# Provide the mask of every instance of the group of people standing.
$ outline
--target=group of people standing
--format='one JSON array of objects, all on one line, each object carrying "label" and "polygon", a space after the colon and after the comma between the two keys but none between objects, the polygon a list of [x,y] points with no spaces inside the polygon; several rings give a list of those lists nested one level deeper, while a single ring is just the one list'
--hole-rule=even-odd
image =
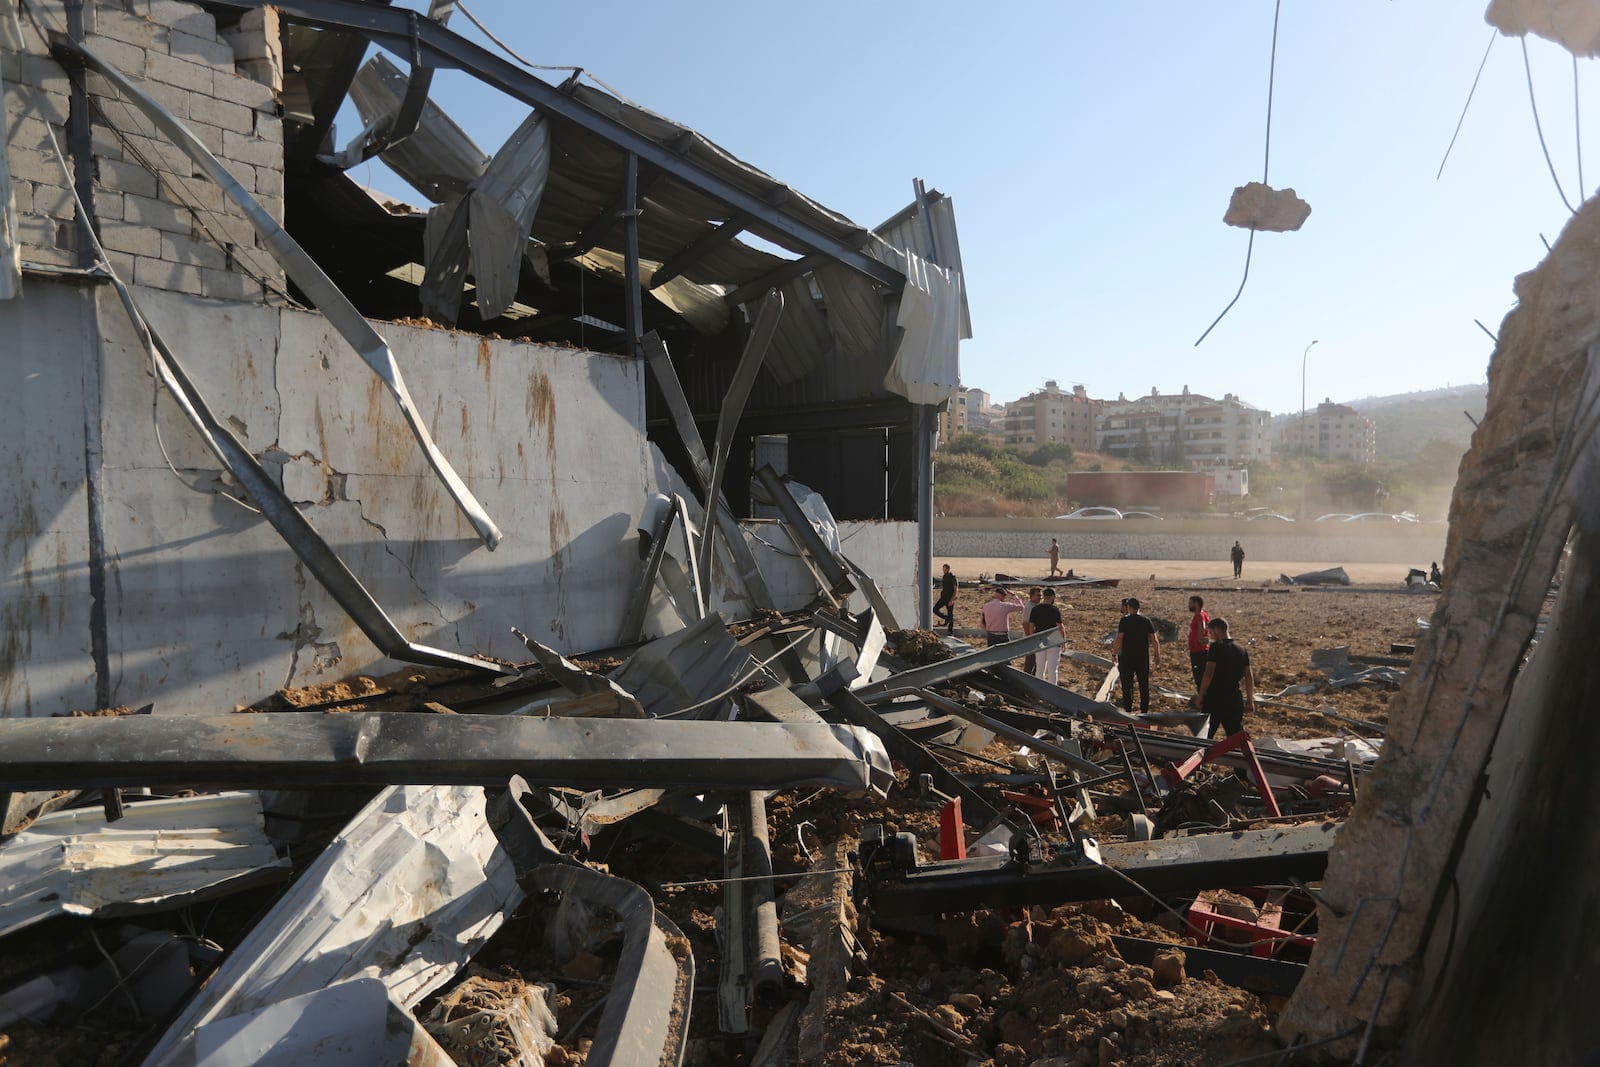
[{"label": "group of people standing", "polygon": [[[1188,600],[1189,619],[1186,642],[1197,707],[1207,713],[1208,737],[1228,736],[1243,730],[1243,716],[1255,706],[1254,679],[1248,652],[1232,638],[1227,620],[1209,615],[1199,594]],[[1142,601],[1131,596],[1121,601],[1122,615],[1111,648],[1120,675],[1122,708],[1131,714],[1136,691],[1141,713],[1150,710],[1150,673],[1161,664],[1161,644],[1154,622],[1142,613]],[[1037,634],[1053,627],[1066,636],[1063,616],[1053,588],[1032,587],[1027,600],[996,585],[981,609],[982,626],[989,646],[1008,642],[1011,615],[1022,614],[1021,627],[1025,634]],[[1058,684],[1061,649],[1060,644],[1029,654],[1024,668],[1042,680]],[[952,630],[956,581],[945,564],[939,600],[934,613]]]}]

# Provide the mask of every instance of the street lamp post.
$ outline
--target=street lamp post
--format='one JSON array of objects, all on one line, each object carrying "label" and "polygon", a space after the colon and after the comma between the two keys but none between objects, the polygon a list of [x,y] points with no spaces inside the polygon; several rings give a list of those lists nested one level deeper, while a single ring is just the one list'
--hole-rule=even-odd
[{"label": "street lamp post", "polygon": [[1303,349],[1302,362],[1302,405],[1300,431],[1302,449],[1305,467],[1303,471],[1300,513],[1300,520],[1305,521],[1307,516],[1306,507],[1306,483],[1309,477],[1310,465],[1310,454],[1307,434],[1306,379],[1307,358],[1310,350],[1319,341],[1313,340]]}]

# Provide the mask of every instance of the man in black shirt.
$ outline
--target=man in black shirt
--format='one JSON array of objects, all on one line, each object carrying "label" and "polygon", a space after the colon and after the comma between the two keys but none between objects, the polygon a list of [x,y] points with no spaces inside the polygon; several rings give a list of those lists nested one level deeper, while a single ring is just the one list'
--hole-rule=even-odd
[{"label": "man in black shirt", "polygon": [[1230,638],[1227,620],[1220,618],[1211,618],[1208,627],[1211,641],[1205,673],[1201,682],[1197,699],[1199,707],[1208,714],[1208,737],[1231,736],[1243,730],[1243,716],[1246,710],[1254,710],[1254,681],[1248,652]]},{"label": "man in black shirt", "polygon": [[[1055,589],[1046,588],[1042,594],[1042,602],[1032,608],[1028,618],[1031,628],[1030,632],[1036,634],[1054,627],[1065,637],[1062,613],[1056,604]],[[1035,676],[1053,684],[1058,684],[1059,661],[1062,649],[1060,645],[1038,650],[1035,656]]]},{"label": "man in black shirt", "polygon": [[1128,612],[1122,617],[1112,648],[1112,656],[1117,661],[1122,687],[1122,704],[1125,711],[1132,712],[1134,682],[1138,683],[1141,712],[1149,711],[1150,674],[1152,666],[1160,667],[1160,643],[1152,621],[1140,613],[1141,604],[1138,599],[1129,597],[1124,603]]},{"label": "man in black shirt", "polygon": [[940,619],[947,625],[947,633],[953,634],[953,605],[957,592],[957,578],[952,572],[949,564],[944,564],[941,582],[941,594],[931,610],[936,619]]}]

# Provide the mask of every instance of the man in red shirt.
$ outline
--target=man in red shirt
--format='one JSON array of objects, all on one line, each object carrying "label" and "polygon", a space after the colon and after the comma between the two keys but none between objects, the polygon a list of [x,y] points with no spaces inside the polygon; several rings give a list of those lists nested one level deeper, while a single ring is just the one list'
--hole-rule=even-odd
[{"label": "man in red shirt", "polygon": [[1197,692],[1203,678],[1209,650],[1209,640],[1207,628],[1211,618],[1204,609],[1203,597],[1196,595],[1189,598],[1188,605],[1191,615],[1187,638],[1187,646]]}]

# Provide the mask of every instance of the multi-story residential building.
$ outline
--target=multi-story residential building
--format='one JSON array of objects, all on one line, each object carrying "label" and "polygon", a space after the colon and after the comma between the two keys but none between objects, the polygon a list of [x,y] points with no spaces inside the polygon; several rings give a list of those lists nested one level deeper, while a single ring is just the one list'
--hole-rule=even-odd
[{"label": "multi-story residential building", "polygon": [[938,438],[941,443],[946,445],[960,435],[970,432],[969,411],[969,391],[958,390],[949,399],[944,409],[938,413]]},{"label": "multi-story residential building", "polygon": [[1230,393],[1219,400],[1190,391],[1186,385],[1180,394],[1162,394],[1154,388],[1149,395],[1130,400],[1123,396],[1105,403],[1096,433],[1098,450],[1112,456],[1179,467],[1209,468],[1271,458],[1270,413],[1252,406]]},{"label": "multi-story residential building", "polygon": [[1096,420],[1103,401],[1089,398],[1084,387],[1076,384],[1070,392],[1063,392],[1054,380],[1047,381],[1044,389],[1006,405],[1004,419],[1004,443],[1030,449],[1049,443],[1062,442],[1080,450],[1093,451],[1096,445]]},{"label": "multi-story residential building", "polygon": [[967,408],[968,432],[1000,435],[1005,411],[1004,406],[995,404],[991,395],[984,390],[973,388],[966,390]]},{"label": "multi-story residential building", "polygon": [[1279,447],[1288,453],[1347,458],[1363,463],[1374,462],[1376,454],[1375,421],[1348,406],[1325,399],[1310,414],[1291,416],[1282,423]]}]

